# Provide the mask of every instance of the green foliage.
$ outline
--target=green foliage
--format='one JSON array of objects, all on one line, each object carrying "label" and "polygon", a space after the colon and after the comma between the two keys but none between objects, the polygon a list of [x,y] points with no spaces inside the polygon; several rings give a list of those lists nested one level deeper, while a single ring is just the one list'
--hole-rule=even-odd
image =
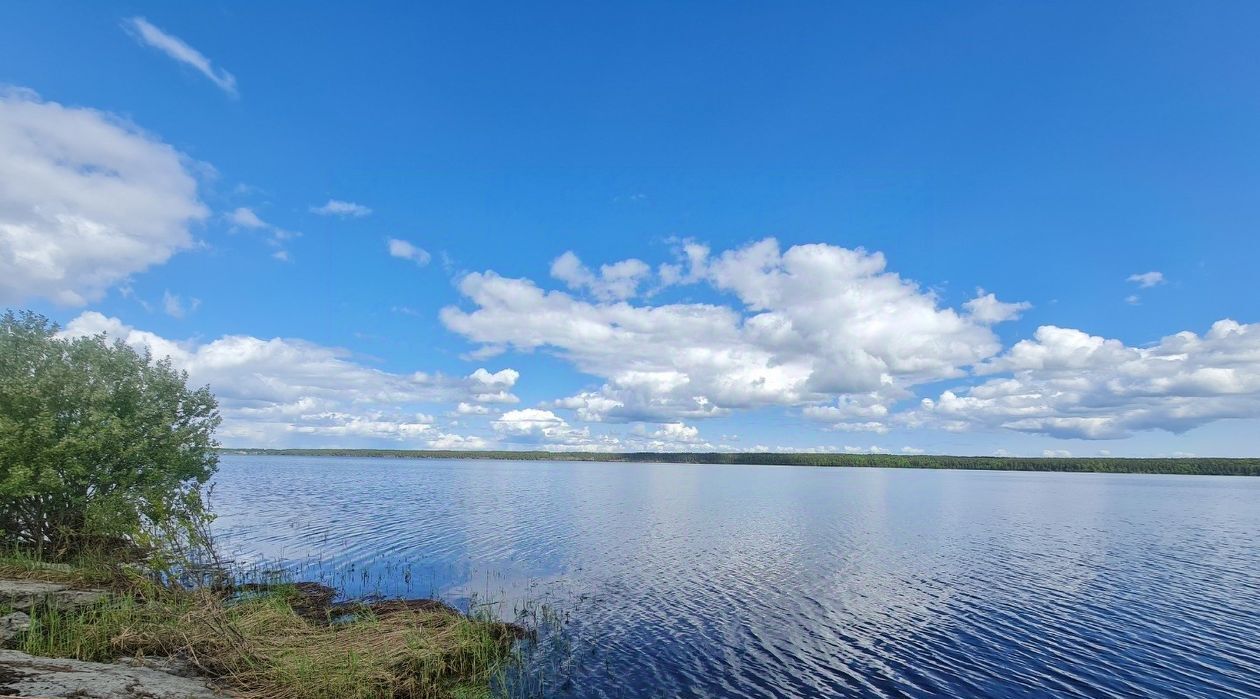
[{"label": "green foliage", "polygon": [[41,558],[74,557],[93,550],[118,555],[123,550],[142,551],[151,556],[186,557],[207,542],[204,531],[209,517],[201,489],[217,468],[217,453],[213,433],[220,420],[216,400],[207,388],[189,389],[186,374],[175,370],[169,360],[158,361],[119,342],[108,342],[104,336],[63,338],[57,326],[38,314],[6,312],[0,320],[0,548],[26,550]]},{"label": "green foliage", "polygon": [[588,452],[390,450],[371,449],[224,449],[227,454],[439,459],[482,459],[536,461],[580,461],[658,463],[771,465],[983,470],[1123,473],[1260,476],[1260,458],[1051,458],[926,455],[781,453],[763,452],[644,452],[622,453]]}]

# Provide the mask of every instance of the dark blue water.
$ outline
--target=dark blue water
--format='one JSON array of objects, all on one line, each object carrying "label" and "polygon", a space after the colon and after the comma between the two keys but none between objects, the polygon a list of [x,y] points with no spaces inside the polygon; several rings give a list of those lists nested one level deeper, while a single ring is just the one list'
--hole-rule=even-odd
[{"label": "dark blue water", "polygon": [[250,556],[304,563],[306,574],[330,576],[352,594],[441,595],[462,605],[490,600],[505,618],[519,609],[551,608],[563,623],[552,625],[526,661],[530,686],[516,685],[518,693],[581,697],[1059,696],[1260,697],[1260,478],[815,468],[264,457],[225,457],[217,484],[218,530]]}]

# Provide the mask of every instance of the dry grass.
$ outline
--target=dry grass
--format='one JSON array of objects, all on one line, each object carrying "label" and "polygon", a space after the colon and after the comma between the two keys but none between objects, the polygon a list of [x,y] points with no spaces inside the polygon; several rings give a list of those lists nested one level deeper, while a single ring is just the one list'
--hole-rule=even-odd
[{"label": "dry grass", "polygon": [[153,586],[128,588],[96,607],[70,612],[47,608],[34,610],[31,628],[21,640],[21,649],[35,655],[103,661],[125,656],[175,656],[184,658],[242,697],[285,699],[390,699],[401,697],[433,698],[487,696],[492,678],[504,666],[519,630],[497,622],[469,618],[438,602],[389,603],[336,610],[325,605],[316,611],[310,602],[311,591],[287,584],[233,598],[207,590],[169,590]]},{"label": "dry grass", "polygon": [[446,697],[486,685],[503,660],[513,638],[503,625],[473,620],[447,609],[427,611],[403,609],[382,614],[364,611],[345,623],[321,623],[299,615],[284,595],[273,595],[229,606],[204,598],[191,608],[177,628],[186,633],[182,650],[207,672],[225,678],[235,688],[251,696],[285,699],[366,699],[380,697]]}]

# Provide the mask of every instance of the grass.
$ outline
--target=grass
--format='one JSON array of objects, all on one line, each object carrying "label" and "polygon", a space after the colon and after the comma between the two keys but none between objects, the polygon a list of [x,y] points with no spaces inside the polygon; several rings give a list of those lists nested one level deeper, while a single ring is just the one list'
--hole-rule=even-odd
[{"label": "grass", "polygon": [[[103,661],[129,656],[173,656],[183,658],[243,697],[287,699],[463,698],[488,696],[491,683],[511,656],[518,630],[487,618],[469,617],[439,603],[383,603],[334,609],[327,606],[327,595],[313,606],[309,590],[293,585],[270,585],[244,594],[162,587],[115,572],[108,576],[115,593],[102,603],[72,611],[43,606],[32,609],[30,629],[18,639],[18,649],[33,655]],[[99,567],[51,566],[15,557],[0,558],[0,577],[22,577],[66,583],[101,582],[108,571]]]},{"label": "grass", "polygon": [[62,562],[58,563],[48,562],[21,552],[3,549],[0,553],[0,578],[34,580],[72,585],[82,587],[114,586],[135,575],[116,565],[98,559],[88,558],[77,559],[72,563]]}]

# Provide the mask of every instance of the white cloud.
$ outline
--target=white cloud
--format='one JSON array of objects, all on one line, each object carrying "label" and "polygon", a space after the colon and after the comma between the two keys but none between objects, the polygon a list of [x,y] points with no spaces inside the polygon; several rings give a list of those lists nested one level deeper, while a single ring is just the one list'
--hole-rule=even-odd
[{"label": "white cloud", "polygon": [[429,448],[439,450],[453,450],[457,451],[484,450],[492,446],[484,437],[442,433],[430,437],[427,441]]},{"label": "white cloud", "polygon": [[[555,402],[556,407],[574,408],[583,420],[643,420],[669,422],[721,414],[736,409],[770,405],[816,405],[840,395],[882,391],[892,396],[917,383],[965,375],[964,367],[997,354],[1001,346],[985,322],[938,305],[933,296],[885,269],[883,255],[825,245],[801,245],[781,252],[775,240],[766,240],[710,258],[703,246],[691,246],[687,272],[671,273],[675,282],[689,276],[708,283],[716,291],[735,295],[740,307],[698,303],[637,306],[614,300],[585,301],[560,291],[545,291],[529,280],[504,278],[492,272],[467,274],[458,285],[475,309],[444,308],[440,315],[447,327],[492,351],[550,349],[576,364],[580,370],[606,380],[602,387]],[[595,282],[580,271],[585,267],[564,263],[559,276],[585,289]]]},{"label": "white cloud", "polygon": [[1047,449],[1043,451],[1042,456],[1045,458],[1070,458],[1072,454],[1071,450],[1061,449],[1055,450]]},{"label": "white cloud", "polygon": [[698,428],[679,422],[661,424],[659,429],[654,432],[652,436],[655,438],[670,441],[691,443],[699,440],[699,432]]},{"label": "white cloud", "polygon": [[489,372],[483,368],[479,368],[468,377],[472,393],[472,400],[482,403],[515,403],[520,400],[510,392],[519,377],[519,373],[512,369],[504,369],[494,373]]},{"label": "white cloud", "polygon": [[431,259],[430,254],[425,250],[405,240],[390,238],[387,242],[387,247],[390,255],[397,258],[410,260],[421,266],[427,265]]},{"label": "white cloud", "polygon": [[[439,313],[445,326],[478,344],[485,357],[508,350],[552,352],[603,383],[542,406],[571,412],[581,422],[647,422],[673,424],[765,406],[791,407],[834,430],[883,434],[895,428],[1004,429],[1062,438],[1113,439],[1152,429],[1180,432],[1218,419],[1260,417],[1260,329],[1224,320],[1205,336],[1179,332],[1150,347],[1134,347],[1069,328],[1044,326],[1003,353],[990,325],[1017,317],[1029,304],[1004,302],[982,290],[959,310],[941,306],[933,294],[887,270],[882,254],[825,245],[800,245],[782,251],[773,239],[714,254],[703,246],[687,242],[676,265],[662,267],[660,284],[705,284],[716,298],[726,294],[737,303],[629,303],[630,286],[615,293],[591,291],[604,280],[569,254],[558,259],[554,275],[595,298],[587,299],[488,271],[462,276],[458,287],[472,308],[446,307]],[[916,388],[951,378],[964,384],[916,401]]]},{"label": "white cloud", "polygon": [[177,318],[182,318],[188,313],[195,311],[200,306],[200,300],[196,298],[191,298],[186,303],[180,295],[171,294],[168,289],[163,296],[163,309],[167,315]]},{"label": "white cloud", "polygon": [[658,273],[663,287],[678,284],[692,284],[700,281],[705,277],[710,248],[691,240],[679,241],[674,253],[680,262],[663,264],[658,267]]},{"label": "white cloud", "polygon": [[245,207],[239,207],[228,214],[228,219],[232,224],[246,228],[253,229],[260,229],[269,227],[251,208]]},{"label": "white cloud", "polygon": [[1007,374],[968,388],[943,392],[938,399],[923,399],[920,415],[946,428],[995,427],[1065,438],[1098,439],[1125,438],[1138,431],[1156,429],[1177,433],[1220,419],[1260,417],[1260,327],[1222,319],[1203,336],[1187,331],[1171,335],[1148,347],[1134,347],[1076,330],[1043,325],[1031,340],[1022,340],[1005,353],[977,368],[980,374]]},{"label": "white cloud", "polygon": [[993,293],[985,293],[983,289],[978,289],[976,297],[964,303],[963,307],[977,322],[985,324],[993,324],[1018,319],[1023,311],[1030,309],[1032,305],[1027,302],[1006,303],[999,301]]},{"label": "white cloud", "polygon": [[567,426],[567,422],[550,411],[532,408],[524,409],[507,411],[494,422],[495,429],[505,432],[517,434],[524,434],[538,432]]},{"label": "white cloud", "polygon": [[1131,294],[1125,298],[1125,302],[1130,305],[1140,305],[1140,296],[1136,294]]},{"label": "white cloud", "polygon": [[590,441],[590,431],[584,428],[575,428],[551,411],[533,408],[506,411],[491,423],[494,430],[511,442],[529,444],[546,443],[550,445],[584,446]]},{"label": "white cloud", "polygon": [[553,277],[565,282],[569,288],[578,291],[587,290],[597,298],[605,301],[629,299],[637,295],[639,285],[651,275],[651,268],[645,263],[636,259],[628,259],[609,265],[601,266],[599,274],[592,273],[573,252],[567,251],[553,261],[550,272]]},{"label": "white cloud", "polygon": [[600,393],[594,392],[582,392],[573,396],[562,398],[552,402],[554,407],[574,410],[580,420],[590,422],[602,422],[604,417],[619,409],[624,408],[625,404],[620,401],[607,397]]},{"label": "white cloud", "polygon": [[[176,367],[188,371],[194,385],[208,384],[218,396],[225,420],[218,437],[230,446],[291,446],[295,443],[337,446],[371,445],[386,441],[422,447],[434,443],[455,444],[458,436],[443,432],[421,406],[473,401],[491,383],[501,392],[511,387],[519,375],[510,368],[492,373],[482,368],[463,378],[418,372],[408,374],[392,373],[360,364],[348,351],[294,339],[229,335],[207,342],[197,340],[175,341],[125,325],[119,319],[85,311],[69,323],[63,332],[67,336],[92,335],[104,332],[137,348],[147,348],[157,357],[170,357]],[[482,443],[467,436],[462,444]]]},{"label": "white cloud", "polygon": [[124,26],[132,32],[135,37],[143,43],[157,49],[174,60],[191,67],[210,80],[226,93],[233,97],[238,96],[235,77],[221,68],[216,68],[206,56],[177,37],[168,34],[141,17],[132,17],[124,22]]},{"label": "white cloud", "polygon": [[286,241],[300,237],[300,233],[286,230],[263,220],[254,210],[248,207],[238,207],[226,215],[227,220],[234,226],[251,230],[264,231],[268,233],[267,244],[275,249],[272,254],[273,259],[286,262],[291,260],[288,250],[284,246]]},{"label": "white cloud", "polygon": [[363,217],[370,215],[373,210],[363,205],[351,202],[334,199],[330,199],[324,204],[317,207],[311,207],[311,212],[324,216]]},{"label": "white cloud", "polygon": [[908,446],[904,446],[901,450],[902,453],[909,455],[920,455],[925,453],[924,449]]},{"label": "white cloud", "polygon": [[1138,284],[1140,288],[1149,288],[1166,283],[1164,275],[1158,271],[1151,271],[1146,273],[1134,274],[1129,276],[1126,281]]},{"label": "white cloud", "polygon": [[459,415],[487,415],[491,413],[491,410],[485,406],[466,402],[461,402],[456,406],[455,413]]},{"label": "white cloud", "polygon": [[679,422],[662,424],[650,432],[640,423],[634,429],[619,435],[605,434],[593,434],[588,427],[576,427],[552,411],[539,408],[525,408],[508,411],[491,422],[492,429],[505,444],[529,448],[566,451],[596,451],[600,452],[621,451],[713,451],[719,448],[701,439],[698,428]]},{"label": "white cloud", "polygon": [[843,431],[885,433],[890,430],[889,420],[892,414],[893,405],[897,400],[912,395],[909,391],[897,390],[890,382],[879,390],[867,393],[842,395],[838,396],[832,404],[806,406],[801,412],[805,417],[828,424],[832,429]]},{"label": "white cloud", "polygon": [[198,185],[184,158],[167,144],[106,113],[41,101],[33,92],[19,90],[0,91],[0,242],[0,302],[9,303],[41,297],[62,305],[76,306],[100,299],[108,288],[193,246],[190,226],[206,217],[207,210],[198,197]]}]

